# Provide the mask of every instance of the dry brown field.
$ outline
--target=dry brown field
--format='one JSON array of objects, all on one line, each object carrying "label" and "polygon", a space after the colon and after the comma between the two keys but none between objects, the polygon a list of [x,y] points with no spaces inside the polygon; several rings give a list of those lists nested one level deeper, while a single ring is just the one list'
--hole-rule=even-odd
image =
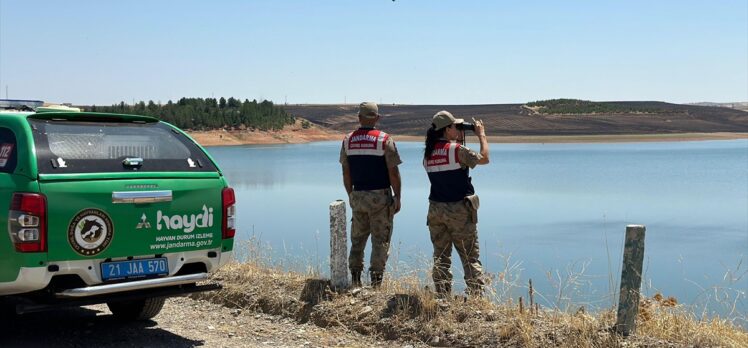
[{"label": "dry brown field", "polygon": [[[380,105],[380,112],[383,116],[380,122],[380,127],[393,134],[422,136],[429,125],[432,115],[441,110],[447,110],[453,113],[456,117],[468,119],[474,118],[484,120],[488,135],[501,136],[564,136],[597,135],[629,135],[707,133],[748,133],[748,112],[722,107],[672,104],[661,102],[617,102],[616,103],[634,107],[658,109],[656,113],[548,115],[537,114],[519,104],[465,105]],[[343,132],[355,128],[357,124],[357,105],[352,104],[344,105],[285,105],[286,111],[297,117],[301,117],[321,126]]]}]

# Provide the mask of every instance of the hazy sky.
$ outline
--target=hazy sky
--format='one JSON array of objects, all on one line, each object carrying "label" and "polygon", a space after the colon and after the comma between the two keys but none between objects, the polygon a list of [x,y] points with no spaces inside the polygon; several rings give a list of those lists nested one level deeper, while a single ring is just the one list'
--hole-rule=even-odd
[{"label": "hazy sky", "polygon": [[436,0],[282,1],[74,1],[0,0],[0,96],[13,98],[102,105],[143,100],[165,101],[182,97],[235,97],[293,103],[356,103],[366,100],[388,103],[433,104],[523,103],[534,100],[565,97],[594,100],[658,100],[671,102],[748,101],[748,1],[440,1]]}]

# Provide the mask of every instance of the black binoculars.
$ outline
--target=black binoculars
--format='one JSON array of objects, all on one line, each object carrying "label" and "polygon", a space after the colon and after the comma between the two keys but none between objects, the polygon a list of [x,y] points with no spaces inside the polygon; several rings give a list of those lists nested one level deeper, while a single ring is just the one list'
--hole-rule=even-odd
[{"label": "black binoculars", "polygon": [[463,131],[468,130],[473,131],[475,130],[475,126],[473,123],[463,122],[464,123],[460,123],[456,124],[456,128],[459,130]]}]

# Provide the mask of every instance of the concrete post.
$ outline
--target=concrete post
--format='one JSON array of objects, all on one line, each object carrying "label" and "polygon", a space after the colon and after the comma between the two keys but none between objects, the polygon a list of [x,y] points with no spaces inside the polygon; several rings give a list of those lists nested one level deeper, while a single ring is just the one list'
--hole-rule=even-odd
[{"label": "concrete post", "polygon": [[346,219],[346,203],[342,200],[338,200],[330,204],[330,253],[331,281],[333,288],[338,289],[344,289],[349,286],[348,269],[348,260],[347,239],[346,228],[347,224]]},{"label": "concrete post", "polygon": [[628,225],[626,228],[626,233],[620,289],[619,304],[617,314],[617,321],[615,327],[616,332],[624,336],[634,333],[636,328],[636,320],[639,302],[644,253],[645,226],[641,225]]}]

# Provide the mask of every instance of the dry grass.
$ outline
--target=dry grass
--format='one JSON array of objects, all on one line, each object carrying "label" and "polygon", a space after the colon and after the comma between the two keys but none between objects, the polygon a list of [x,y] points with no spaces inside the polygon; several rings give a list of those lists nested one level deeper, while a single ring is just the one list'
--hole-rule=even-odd
[{"label": "dry grass", "polygon": [[589,314],[582,308],[574,313],[543,309],[536,312],[527,306],[520,312],[518,305],[509,301],[499,302],[494,292],[483,298],[456,297],[446,300],[438,300],[416,274],[386,280],[381,290],[374,290],[367,287],[340,293],[332,292],[323,280],[269,266],[266,258],[255,258],[250,262],[228,264],[213,277],[225,286],[221,291],[196,295],[227,306],[241,308],[293,318],[300,322],[311,322],[321,327],[338,327],[388,340],[423,342],[433,346],[574,347],[748,347],[748,333],[727,321],[718,319],[700,320],[686,307],[678,304],[675,300],[658,296],[641,301],[637,333],[625,339],[610,331],[615,321],[615,311],[609,310]]},{"label": "dry grass", "polygon": [[[748,347],[748,333],[730,321],[717,318],[698,318],[692,307],[681,305],[675,298],[666,298],[658,294],[640,302],[636,334],[624,339],[612,331],[617,316],[613,308],[588,314],[584,308],[562,300],[564,292],[572,291],[585,270],[583,265],[556,275],[558,292],[551,301],[535,293],[535,297],[547,303],[555,303],[555,310],[530,306],[531,296],[522,306],[510,298],[512,290],[524,288],[518,284],[518,263],[506,257],[503,270],[488,277],[491,283],[484,298],[455,297],[445,300],[437,299],[430,288],[428,267],[411,267],[399,261],[399,247],[395,247],[391,261],[392,269],[380,290],[365,287],[337,293],[330,290],[329,281],[319,278],[319,266],[312,266],[306,257],[298,263],[287,257],[282,263],[272,260],[270,247],[261,244],[257,238],[251,237],[249,242],[236,248],[237,258],[244,261],[229,264],[212,277],[224,285],[221,291],[193,295],[230,307],[240,308],[292,318],[300,322],[311,322],[320,327],[336,327],[388,340],[420,342],[434,346],[487,347],[503,346],[512,347]],[[305,274],[287,269],[306,269]]]},{"label": "dry grass", "polygon": [[748,334],[735,326],[729,321],[717,318],[700,320],[686,306],[678,305],[674,298],[664,298],[658,294],[653,297],[640,302],[640,309],[638,321],[638,333],[642,335],[656,337],[663,340],[677,342],[685,346],[704,347],[718,346],[723,347],[748,347]]}]

